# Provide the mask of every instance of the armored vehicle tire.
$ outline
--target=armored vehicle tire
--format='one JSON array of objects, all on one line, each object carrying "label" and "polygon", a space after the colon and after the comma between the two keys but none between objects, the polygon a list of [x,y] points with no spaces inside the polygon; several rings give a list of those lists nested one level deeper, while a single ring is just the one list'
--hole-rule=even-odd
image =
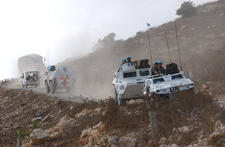
[{"label": "armored vehicle tire", "polygon": [[116,89],[114,91],[115,95],[115,99],[117,102],[118,97],[117,99],[118,95],[116,91]]},{"label": "armored vehicle tire", "polygon": [[122,106],[126,105],[126,100],[123,99],[123,95],[119,94],[117,94],[117,99],[119,107],[120,106]]},{"label": "armored vehicle tire", "polygon": [[120,99],[118,99],[118,105],[123,106],[127,105],[126,104],[126,100]]},{"label": "armored vehicle tire", "polygon": [[170,93],[166,95],[166,99],[170,100],[171,98],[172,100],[172,94]]}]

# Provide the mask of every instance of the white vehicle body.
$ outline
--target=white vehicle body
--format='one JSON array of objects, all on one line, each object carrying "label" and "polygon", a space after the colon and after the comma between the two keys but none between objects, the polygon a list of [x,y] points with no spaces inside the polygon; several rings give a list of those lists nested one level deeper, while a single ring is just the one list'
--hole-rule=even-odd
[{"label": "white vehicle body", "polygon": [[68,93],[70,89],[73,85],[74,79],[72,75],[72,72],[69,70],[64,66],[61,66],[52,71],[48,70],[49,71],[45,72],[45,82],[47,93],[52,92],[50,93],[54,94],[56,90],[61,89],[63,89],[67,91]]},{"label": "white vehicle body", "polygon": [[119,104],[119,105],[123,105],[123,102],[124,104],[126,100],[134,99],[143,96],[143,92],[144,82],[149,76],[151,74],[151,70],[148,66],[142,67],[141,67],[137,64],[142,61],[141,60],[139,61],[128,63],[122,64],[116,73],[114,79],[112,83],[115,89],[115,97]]},{"label": "white vehicle body", "polygon": [[165,95],[169,97],[174,93],[180,92],[182,91],[189,90],[194,88],[194,82],[184,76],[184,72],[180,72],[178,73],[174,73],[176,74],[157,76],[158,77],[151,76],[145,81],[144,85],[144,89],[143,94],[146,95],[148,94],[150,96],[154,94],[161,95]]},{"label": "white vehicle body", "polygon": [[22,81],[21,82],[23,88],[34,87],[35,87],[39,86],[40,82],[40,72],[38,71],[24,71],[21,75],[20,77]]}]

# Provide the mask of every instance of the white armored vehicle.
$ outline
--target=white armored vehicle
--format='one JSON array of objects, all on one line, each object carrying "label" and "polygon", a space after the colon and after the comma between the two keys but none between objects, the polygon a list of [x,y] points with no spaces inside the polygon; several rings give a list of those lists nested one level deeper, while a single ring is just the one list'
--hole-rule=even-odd
[{"label": "white armored vehicle", "polygon": [[20,77],[22,81],[21,82],[23,88],[34,87],[35,87],[39,86],[40,82],[40,72],[38,71],[24,71],[21,75]]},{"label": "white armored vehicle", "polygon": [[148,63],[148,59],[143,59],[145,60],[141,60],[132,62],[125,62],[121,64],[118,70],[115,74],[114,80],[113,80],[112,84],[114,85],[115,91],[115,98],[118,102],[119,105],[123,105],[127,102],[125,101],[128,100],[139,98],[143,96],[143,85],[145,80],[148,79],[149,76],[151,72],[150,67]]},{"label": "white armored vehicle", "polygon": [[[151,96],[155,94],[156,95],[165,96],[169,98],[171,98],[172,94],[177,93],[182,91],[193,90],[194,88],[194,82],[184,76],[184,72],[182,71],[180,72],[177,68],[176,64],[172,63],[167,65],[166,74],[162,75],[149,76],[147,80],[145,80],[144,87],[144,92],[143,90],[144,95],[146,95]],[[175,64],[175,70],[173,70],[173,68],[170,68],[172,64],[173,67]],[[172,69],[172,71],[170,70]]]},{"label": "white armored vehicle", "polygon": [[74,79],[72,75],[72,72],[67,69],[67,67],[63,66],[61,66],[57,68],[54,66],[48,66],[47,71],[46,73],[45,71],[45,84],[47,93],[52,93],[53,95],[56,91],[57,90],[62,89],[67,91],[65,92],[70,92],[70,90],[73,85]]}]

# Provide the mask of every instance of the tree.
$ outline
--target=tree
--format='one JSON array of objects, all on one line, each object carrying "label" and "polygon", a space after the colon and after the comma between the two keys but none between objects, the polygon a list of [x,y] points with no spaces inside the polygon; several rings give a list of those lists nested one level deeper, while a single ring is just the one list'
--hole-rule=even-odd
[{"label": "tree", "polygon": [[196,12],[196,8],[193,2],[191,1],[187,1],[186,3],[185,1],[177,11],[176,14],[184,17],[188,17],[193,16]]}]

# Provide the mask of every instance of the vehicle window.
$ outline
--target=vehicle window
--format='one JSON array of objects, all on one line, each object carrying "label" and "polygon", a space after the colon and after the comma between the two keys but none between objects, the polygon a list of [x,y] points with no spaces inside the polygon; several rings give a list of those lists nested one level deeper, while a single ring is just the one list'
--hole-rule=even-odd
[{"label": "vehicle window", "polygon": [[136,72],[129,72],[127,73],[123,73],[123,77],[126,78],[132,77],[136,77]]},{"label": "vehicle window", "polygon": [[48,70],[51,71],[55,71],[56,70],[55,66],[48,66]]},{"label": "vehicle window", "polygon": [[140,76],[148,76],[149,74],[149,70],[144,70],[146,71],[139,71]]},{"label": "vehicle window", "polygon": [[159,79],[153,79],[153,83],[155,84],[158,83],[166,81],[162,78],[157,78]]},{"label": "vehicle window", "polygon": [[172,80],[177,79],[182,79],[183,78],[182,74],[180,74],[172,76]]}]

